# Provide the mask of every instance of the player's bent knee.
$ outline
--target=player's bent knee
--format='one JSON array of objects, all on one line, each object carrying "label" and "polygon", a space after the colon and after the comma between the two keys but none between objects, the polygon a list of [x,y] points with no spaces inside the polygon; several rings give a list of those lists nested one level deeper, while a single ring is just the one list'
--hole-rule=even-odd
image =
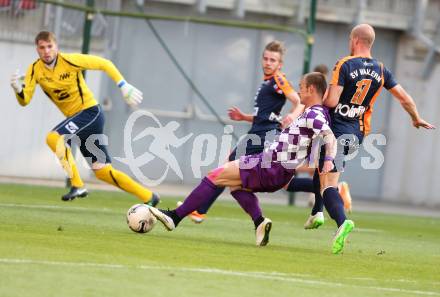
[{"label": "player's bent knee", "polygon": [[322,197],[324,197],[324,193],[328,188],[332,188],[334,186],[324,186],[326,187],[321,187],[321,189],[320,193]]},{"label": "player's bent knee", "polygon": [[323,197],[323,194],[327,189],[332,187],[337,188],[338,181],[339,177],[339,173],[326,173],[328,174],[324,174],[320,175],[320,192]]},{"label": "player's bent knee", "polygon": [[[96,162],[92,164],[92,169],[96,177],[100,180],[107,182],[112,176],[111,172],[112,170],[113,169],[111,164],[106,164],[100,163],[98,164],[103,164],[104,166],[100,168],[97,167],[93,168],[93,164],[97,164],[96,163]],[[98,165],[94,165],[96,166]]]},{"label": "player's bent knee", "polygon": [[110,164],[95,162],[93,163],[92,163],[91,167],[93,171],[96,171],[101,169]]},{"label": "player's bent knee", "polygon": [[56,132],[54,131],[52,131],[48,133],[46,137],[46,141],[47,145],[51,148],[51,150],[55,152],[57,147],[58,142],[62,139],[62,136]]},{"label": "player's bent knee", "polygon": [[224,171],[224,167],[222,166],[213,170],[208,173],[207,177],[212,183],[216,184],[218,176]]},{"label": "player's bent knee", "polygon": [[229,189],[231,193],[238,190],[242,190],[244,189],[240,186],[230,186]]}]

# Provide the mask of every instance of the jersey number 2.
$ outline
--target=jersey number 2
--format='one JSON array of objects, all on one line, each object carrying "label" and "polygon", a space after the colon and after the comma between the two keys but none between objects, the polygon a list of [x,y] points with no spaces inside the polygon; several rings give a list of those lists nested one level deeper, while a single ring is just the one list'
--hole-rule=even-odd
[{"label": "jersey number 2", "polygon": [[353,104],[362,105],[363,102],[368,92],[371,85],[371,79],[364,79],[362,80],[357,82],[356,84],[357,88],[355,93],[352,98],[350,102]]}]

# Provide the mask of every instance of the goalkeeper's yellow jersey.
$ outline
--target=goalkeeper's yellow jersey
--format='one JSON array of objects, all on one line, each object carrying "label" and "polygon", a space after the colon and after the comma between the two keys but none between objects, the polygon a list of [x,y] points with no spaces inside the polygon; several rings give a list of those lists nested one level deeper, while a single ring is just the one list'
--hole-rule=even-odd
[{"label": "goalkeeper's yellow jersey", "polygon": [[55,66],[51,69],[47,67],[40,58],[29,67],[25,76],[23,90],[20,94],[15,94],[20,105],[25,106],[31,101],[36,85],[38,83],[44,92],[67,118],[83,110],[98,104],[92,93],[86,85],[82,72],[84,70],[104,70],[116,84],[124,78],[111,61],[97,56],[81,54],[70,54],[58,53]]}]

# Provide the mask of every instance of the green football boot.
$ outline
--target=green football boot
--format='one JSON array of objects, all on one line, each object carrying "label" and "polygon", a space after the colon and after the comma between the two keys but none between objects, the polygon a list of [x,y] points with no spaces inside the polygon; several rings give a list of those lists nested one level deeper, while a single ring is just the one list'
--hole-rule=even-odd
[{"label": "green football boot", "polygon": [[304,228],[307,229],[316,229],[320,227],[320,226],[324,224],[324,216],[323,212],[318,212],[314,215],[310,215],[306,222],[305,221]]},{"label": "green football boot", "polygon": [[354,229],[354,222],[350,220],[345,220],[343,224],[339,227],[335,236],[333,240],[333,245],[332,250],[333,254],[340,254],[343,250],[346,239],[351,231]]}]

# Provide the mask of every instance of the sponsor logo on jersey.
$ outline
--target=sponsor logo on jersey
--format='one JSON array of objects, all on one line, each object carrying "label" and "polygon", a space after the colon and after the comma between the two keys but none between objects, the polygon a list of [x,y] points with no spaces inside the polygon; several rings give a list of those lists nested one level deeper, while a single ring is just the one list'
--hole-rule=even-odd
[{"label": "sponsor logo on jersey", "polygon": [[66,73],[64,73],[60,74],[59,79],[60,80],[64,80],[70,77],[70,73],[68,72]]},{"label": "sponsor logo on jersey", "polygon": [[344,117],[353,118],[358,118],[363,115],[366,110],[366,107],[361,105],[362,106],[350,105],[339,103],[335,109],[335,113],[337,113]]},{"label": "sponsor logo on jersey", "polygon": [[278,115],[273,112],[269,115],[269,120],[272,121],[281,122],[282,118],[282,116],[280,115]]},{"label": "sponsor logo on jersey", "polygon": [[379,73],[378,73],[371,69],[367,68],[359,68],[361,69],[357,69],[351,72],[350,73],[350,77],[353,79],[355,79],[359,77],[359,76],[363,77],[367,77],[367,76],[371,77],[377,81],[379,83],[381,83],[382,78]]},{"label": "sponsor logo on jersey", "polygon": [[75,133],[79,128],[73,121],[69,121],[65,126],[66,129],[71,133]]},{"label": "sponsor logo on jersey", "polygon": [[53,79],[49,77],[45,76],[42,76],[40,80],[42,81],[53,82]]},{"label": "sponsor logo on jersey", "polygon": [[55,91],[54,89],[54,92],[58,98],[59,101],[61,101],[70,97],[70,96],[67,91],[63,90],[56,89]]}]

